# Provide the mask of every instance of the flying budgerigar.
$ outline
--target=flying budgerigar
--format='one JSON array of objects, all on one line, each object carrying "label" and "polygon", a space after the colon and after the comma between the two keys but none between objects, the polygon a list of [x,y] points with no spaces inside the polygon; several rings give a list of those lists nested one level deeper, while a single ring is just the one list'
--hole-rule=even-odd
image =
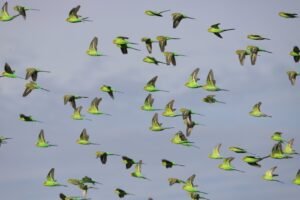
[{"label": "flying budgerigar", "polygon": [[53,168],[51,168],[47,175],[46,179],[43,184],[44,186],[51,187],[62,186],[66,187],[68,186],[58,183],[57,181],[54,177],[54,175],[55,169]]},{"label": "flying budgerigar", "polygon": [[4,70],[0,76],[0,78],[3,77],[12,78],[16,78],[25,79],[21,77],[20,77],[15,74],[15,70],[12,70],[12,69],[8,63],[5,63],[4,68]]},{"label": "flying budgerigar", "polygon": [[76,100],[78,99],[87,98],[89,98],[85,96],[81,96],[70,94],[66,94],[66,96],[65,94],[63,98],[64,100],[64,105],[65,105],[69,102],[74,110],[76,110],[77,106],[76,105]]},{"label": "flying budgerigar", "polygon": [[36,81],[38,76],[38,73],[43,72],[50,73],[50,71],[41,70],[33,67],[28,67],[30,68],[26,68],[26,73],[25,80],[28,80],[30,78],[33,80],[31,81]]},{"label": "flying budgerigar", "polygon": [[85,52],[90,56],[103,56],[103,54],[101,54],[98,50],[98,37],[94,37],[90,43],[88,50]]},{"label": "flying budgerigar", "polygon": [[173,27],[174,29],[178,27],[180,23],[183,19],[196,19],[194,18],[193,18],[183,14],[184,13],[175,12],[177,13],[172,13],[173,25]]},{"label": "flying budgerigar", "polygon": [[96,154],[96,158],[98,159],[99,157],[102,164],[106,164],[107,160],[107,157],[110,156],[121,156],[121,155],[108,152],[101,151],[97,151]]},{"label": "flying budgerigar", "polygon": [[167,129],[171,129],[175,127],[164,127],[163,128],[162,123],[161,124],[158,120],[158,113],[155,113],[152,118],[151,126],[148,128],[152,131],[162,131]]},{"label": "flying budgerigar", "polygon": [[158,89],[155,84],[156,84],[156,82],[158,78],[158,76],[156,76],[154,77],[148,81],[144,87],[144,90],[150,92],[156,92],[160,91],[165,92],[169,92],[169,91]]},{"label": "flying budgerigar", "polygon": [[89,139],[89,135],[87,134],[87,130],[84,128],[81,133],[79,139],[76,140],[76,143],[83,145],[98,145],[100,144],[90,142]]},{"label": "flying budgerigar", "polygon": [[33,81],[31,81],[27,83],[26,82],[25,89],[22,96],[25,97],[29,95],[33,90],[38,89],[39,89],[49,92],[49,90],[42,87],[35,82]]},{"label": "flying budgerigar", "polygon": [[167,45],[168,40],[177,40],[181,38],[172,37],[163,35],[160,35],[156,37],[156,38],[159,43],[159,45],[161,52],[164,52],[165,50],[165,48]]},{"label": "flying budgerigar", "polygon": [[58,146],[57,145],[51,144],[47,141],[46,141],[45,137],[43,128],[42,130],[41,128],[39,135],[38,134],[38,139],[36,143],[37,148],[38,147],[45,148],[54,146]]},{"label": "flying budgerigar", "polygon": [[19,5],[15,5],[17,6],[14,6],[14,10],[18,12],[20,16],[21,15],[25,20],[27,15],[26,12],[27,11],[39,11],[39,9],[36,9],[23,6]]},{"label": "flying budgerigar", "polygon": [[271,117],[269,118],[273,117],[270,115],[264,114],[266,113],[261,112],[260,108],[262,104],[262,102],[259,102],[255,104],[252,108],[252,109],[249,113],[251,116],[256,117]]},{"label": "flying budgerigar", "polygon": [[291,52],[290,53],[290,54],[293,58],[296,63],[298,63],[300,59],[300,50],[298,46],[294,46]]},{"label": "flying budgerigar", "polygon": [[124,93],[122,92],[117,90],[108,85],[102,85],[100,88],[101,91],[108,93],[111,98],[114,99],[114,93]]},{"label": "flying budgerigar", "polygon": [[8,11],[8,2],[5,2],[0,12],[0,21],[7,22],[12,20],[19,16],[20,16],[20,14],[14,15],[10,15]]},{"label": "flying budgerigar", "polygon": [[218,24],[214,24],[209,27],[208,32],[215,34],[216,36],[222,39],[223,38],[221,34],[222,33],[226,31],[236,30],[232,28],[230,29],[223,29],[219,28],[220,23],[216,23]]},{"label": "flying budgerigar", "polygon": [[136,45],[138,44],[136,43],[130,42],[128,41],[129,37],[125,36],[117,36],[113,41],[113,42],[117,47],[121,49],[122,54],[128,54],[128,49],[131,49],[139,51],[141,50],[134,48],[130,46],[131,44]]},{"label": "flying budgerigar", "polygon": [[88,18],[89,17],[83,17],[79,15],[78,14],[79,8],[80,10],[80,5],[77,6],[73,8],[69,11],[69,14],[66,20],[68,22],[72,23],[76,23],[90,21]]},{"label": "flying budgerigar", "polygon": [[157,11],[149,10],[145,10],[145,12],[144,13],[149,16],[152,16],[163,17],[162,14],[163,13],[170,11],[170,10]]},{"label": "flying budgerigar", "polygon": [[154,98],[153,99],[152,94],[148,94],[144,101],[144,105],[141,106],[141,109],[145,111],[158,111],[163,109],[159,109],[153,108]]}]

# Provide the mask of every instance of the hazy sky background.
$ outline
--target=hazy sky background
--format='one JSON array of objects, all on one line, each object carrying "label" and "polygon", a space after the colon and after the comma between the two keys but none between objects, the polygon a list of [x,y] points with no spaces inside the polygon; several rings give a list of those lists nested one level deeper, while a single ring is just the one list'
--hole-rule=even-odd
[{"label": "hazy sky background", "polygon": [[[118,199],[113,190],[118,187],[135,194],[127,199],[167,199],[180,200],[189,198],[179,185],[168,186],[167,178],[174,177],[185,179],[193,174],[197,175],[195,181],[200,190],[210,193],[206,197],[212,200],[237,199],[250,200],[254,199],[293,200],[300,196],[299,188],[291,182],[300,166],[299,156],[288,160],[279,160],[267,159],[261,162],[262,168],[252,167],[241,161],[242,156],[228,151],[228,146],[240,146],[261,156],[269,154],[274,143],[270,138],[274,131],[281,131],[286,139],[295,138],[295,149],[300,151],[300,144],[298,116],[300,111],[299,80],[293,88],[286,75],[287,70],[298,70],[299,66],[289,54],[294,45],[299,45],[299,19],[285,19],[278,16],[279,11],[295,12],[299,13],[300,4],[299,0],[279,1],[269,1],[253,0],[249,1],[231,0],[224,1],[192,0],[185,1],[113,0],[58,1],[18,0],[9,2],[9,13],[13,14],[12,6],[18,4],[41,10],[28,12],[26,22],[20,17],[8,23],[1,22],[0,53],[0,62],[3,67],[7,61],[19,76],[25,76],[25,68],[32,66],[51,71],[50,75],[42,72],[38,76],[38,84],[52,91],[49,93],[38,90],[32,92],[27,98],[22,97],[26,81],[19,79],[0,78],[1,111],[0,120],[0,135],[14,138],[0,148],[1,165],[0,191],[2,199],[35,199],[50,200],[57,199],[60,192],[70,195],[81,195],[81,191],[74,186],[52,188],[44,187],[43,182],[50,168],[55,167],[55,177],[60,183],[67,184],[67,178],[80,178],[87,175],[102,183],[97,190],[89,190],[89,196],[93,199]],[[206,116],[193,116],[193,120],[206,125],[195,127],[190,138],[200,149],[180,147],[173,144],[169,141],[178,130],[186,130],[181,118],[167,118],[159,115],[159,120],[166,126],[173,126],[177,128],[160,132],[151,132],[148,128],[154,113],[141,111],[140,107],[148,93],[143,90],[144,84],[158,74],[157,88],[170,90],[170,93],[153,93],[155,108],[163,108],[171,99],[175,99],[175,108],[187,107]],[[142,62],[143,58],[148,55],[145,45],[139,41],[144,36],[154,38],[159,35],[165,35],[182,38],[179,40],[169,41],[166,50],[188,55],[177,59],[177,66],[153,65]],[[200,83],[204,83],[209,69],[213,69],[219,87],[231,90],[227,92],[218,92],[216,98],[227,103],[210,105],[202,102],[202,98],[211,93],[200,89],[193,90],[183,86],[189,75],[196,67],[200,68]],[[102,165],[95,157],[96,150],[101,150],[126,155],[137,160],[141,159],[146,163],[141,172],[153,181],[135,179],[129,175],[134,169],[127,170],[119,157],[109,157],[106,165]],[[77,101],[77,105],[83,105],[83,113],[93,121],[75,121],[71,119],[72,107],[63,105],[63,94],[74,94],[88,96],[90,98]],[[249,57],[241,67],[235,51],[253,44],[273,52],[273,54],[261,53],[255,66],[251,66]],[[237,158],[231,163],[237,168],[247,173],[221,171],[217,166],[223,161],[209,159],[208,155],[218,143],[222,143],[221,154],[225,156],[233,156]],[[137,47],[143,51],[129,50],[128,55],[122,55],[120,50],[111,42],[118,35],[130,37],[130,41],[140,43]],[[70,9],[81,4],[80,15],[89,17],[93,22],[70,24],[65,21]],[[99,107],[113,116],[91,116],[85,111],[95,96],[104,98]],[[85,53],[94,35],[99,38],[98,50],[109,56],[101,57],[90,57]],[[263,181],[261,177],[265,171],[276,165],[280,180],[286,184]],[[40,129],[44,129],[47,140],[59,147],[44,149],[37,148],[35,144]],[[273,116],[272,118],[253,118],[248,113],[254,104],[262,100],[262,111]],[[100,143],[100,146],[82,146],[75,143],[83,128],[87,129],[91,142]],[[183,20],[177,29],[172,29],[171,12],[181,12],[197,20]],[[221,28],[233,28],[237,30],[223,33],[223,40],[206,31],[214,23],[221,23]],[[125,93],[115,95],[115,101],[98,89],[102,84],[108,84]],[[17,119],[20,113],[31,115],[45,123],[25,123]],[[175,161],[186,166],[164,169],[159,161],[164,158]],[[170,9],[162,18],[146,16],[143,12],[148,9],[160,11]],[[247,39],[247,34],[259,34],[272,39],[269,41],[252,41]],[[158,45],[154,44],[152,55],[158,59],[164,61],[164,57],[160,51]]]}]

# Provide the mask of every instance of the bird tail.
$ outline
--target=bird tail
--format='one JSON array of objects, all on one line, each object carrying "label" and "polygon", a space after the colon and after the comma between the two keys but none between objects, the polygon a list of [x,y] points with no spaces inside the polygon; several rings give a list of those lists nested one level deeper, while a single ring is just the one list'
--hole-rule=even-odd
[{"label": "bird tail", "polygon": [[225,89],[219,89],[222,91],[229,91],[231,90]]},{"label": "bird tail", "polygon": [[82,21],[85,22],[91,22],[93,21],[87,18],[89,17],[82,18]]},{"label": "bird tail", "polygon": [[83,120],[92,121],[92,119],[88,118],[83,118],[85,119]]},{"label": "bird tail", "polygon": [[223,32],[227,31],[236,30],[232,28],[233,29],[224,29]]},{"label": "bird tail", "polygon": [[33,122],[37,122],[42,123],[44,122],[37,120],[33,120]]},{"label": "bird tail", "polygon": [[273,53],[270,51],[264,50],[260,50],[260,51],[268,53]]},{"label": "bird tail", "polygon": [[124,92],[116,90],[114,90],[114,92],[119,93],[124,93]]},{"label": "bird tail", "polygon": [[244,173],[246,172],[238,169],[234,169],[234,171],[238,171],[239,172]]},{"label": "bird tail", "polygon": [[164,90],[160,90],[159,91],[165,92],[169,92],[171,91]]},{"label": "bird tail", "polygon": [[45,91],[50,92],[50,90],[43,88],[39,88]]},{"label": "bird tail", "polygon": [[160,12],[158,13],[161,14],[169,11],[171,10],[164,10]]},{"label": "bird tail", "polygon": [[174,164],[175,166],[179,166],[184,167],[186,165],[178,164]]},{"label": "bird tail", "polygon": [[197,19],[195,18],[186,16],[185,18],[190,19]]},{"label": "bird tail", "polygon": [[205,116],[205,115],[198,113],[192,113],[192,114],[201,116]]},{"label": "bird tail", "polygon": [[21,79],[25,80],[25,78],[18,76],[15,77]]},{"label": "bird tail", "polygon": [[91,145],[101,145],[98,143],[88,143]]},{"label": "bird tail", "polygon": [[29,9],[26,10],[35,11],[40,11],[40,9],[29,8]]},{"label": "bird tail", "polygon": [[176,127],[165,127],[164,129],[166,130],[167,129],[172,129]]},{"label": "bird tail", "polygon": [[[132,49],[137,51],[141,51],[142,50],[132,47],[128,46],[127,48]],[[134,44],[135,44],[135,43],[134,42]]]},{"label": "bird tail", "polygon": [[269,155],[262,157],[261,160],[265,159],[270,157],[270,155]]},{"label": "bird tail", "polygon": [[50,71],[42,70],[38,71],[41,72],[52,73]]},{"label": "bird tail", "polygon": [[226,103],[222,101],[218,101],[218,99],[216,102],[224,104],[226,104]]},{"label": "bird tail", "polygon": [[167,65],[167,63],[160,61],[157,62],[163,64]]}]

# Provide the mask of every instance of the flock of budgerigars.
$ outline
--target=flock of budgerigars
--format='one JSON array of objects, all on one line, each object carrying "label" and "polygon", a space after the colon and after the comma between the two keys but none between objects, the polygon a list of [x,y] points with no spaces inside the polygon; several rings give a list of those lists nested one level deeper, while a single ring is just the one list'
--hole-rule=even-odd
[{"label": "flock of budgerigars", "polygon": [[[284,139],[281,132],[275,132],[271,138],[276,142],[273,147],[269,155],[261,157],[242,148],[237,146],[228,147],[230,151],[240,154],[247,154],[242,160],[248,164],[255,167],[261,167],[259,162],[265,159],[291,159],[298,154],[293,148],[294,139],[288,140]],[[174,107],[174,100],[171,100],[165,107],[162,116],[169,117],[182,117],[186,128],[185,132],[179,131],[172,137],[171,142],[177,145],[198,148],[194,143],[188,139],[192,132],[194,126],[200,125],[191,119],[193,115],[201,115],[188,108],[180,108],[178,113]],[[174,52],[169,52],[165,51],[168,41],[180,39],[161,35],[153,39],[145,37],[140,39],[146,46],[148,53],[152,54],[152,47],[153,43],[158,43],[161,51],[165,57],[165,62],[157,60],[155,57],[148,56],[143,59],[144,62],[157,65],[162,64],[176,66],[176,57],[181,55]],[[149,129],[152,131],[161,131],[175,127],[165,127],[159,120],[159,116],[156,111],[163,110],[153,107],[154,99],[151,93],[156,92],[169,92],[156,87],[156,82],[159,76],[155,76],[146,83],[144,87],[145,91],[150,92],[141,107],[142,110],[155,112]],[[40,72],[45,72],[50,73],[50,71],[43,70],[31,67],[26,69],[26,74],[25,78],[18,76],[8,63],[5,63],[1,77],[31,80],[25,86],[23,97],[27,96],[34,90],[40,89],[49,92],[49,90],[42,87],[36,82]],[[96,158],[99,158],[102,164],[106,164],[108,157],[113,156],[120,156],[125,165],[126,169],[136,166],[134,170],[131,174],[132,177],[149,180],[142,172],[142,167],[144,163],[142,160],[135,160],[127,156],[101,151],[96,151]],[[192,89],[201,88],[205,90],[213,92],[220,91],[228,91],[218,87],[214,78],[214,73],[211,69],[207,76],[206,83],[201,85],[197,82],[201,79],[198,78],[199,68],[196,68],[190,75],[184,86]],[[95,185],[100,183],[87,176],[80,178],[72,178],[68,179],[68,183],[76,186],[83,192],[83,196],[67,196],[62,193],[58,194],[61,200],[77,200],[89,199],[86,192],[90,189],[96,188]],[[194,185],[195,173],[185,180],[173,177],[168,178],[169,185],[182,184],[182,189],[187,192],[191,199],[208,199],[203,196],[208,194],[199,190],[197,185]],[[235,51],[242,66],[248,55],[252,65],[255,65],[259,52],[272,53],[257,46],[248,46],[244,49]],[[218,166],[221,170],[244,172],[236,168],[231,164],[235,157],[223,157],[220,153],[221,144],[218,144],[212,151],[208,158],[223,160]],[[27,11],[38,10],[16,5],[13,9],[18,13],[15,15],[10,15],[8,11],[8,3],[5,2],[0,13],[0,20],[3,22],[11,21],[20,16],[26,19]],[[72,117],[75,120],[90,120],[81,114],[83,106],[77,106],[76,101],[80,99],[89,97],[71,94],[67,94],[63,98],[65,105],[69,103],[74,110]],[[128,50],[140,50],[132,46],[138,43],[130,42],[128,37],[124,36],[118,36],[112,41],[121,51],[124,55],[128,54]],[[70,10],[69,15],[66,21],[70,23],[78,23],[88,21],[92,21],[87,17],[83,17],[78,14],[80,7],[79,5]],[[111,115],[103,112],[99,108],[102,98],[95,97],[91,102],[87,112],[94,115]],[[54,174],[54,168],[52,168],[47,175],[43,185],[48,187],[65,186],[55,179]],[[90,56],[104,56],[98,49],[98,38],[94,36],[86,53]],[[275,166],[265,172],[261,177],[267,181],[274,181],[282,183],[275,172],[277,167]],[[195,19],[180,13],[176,12],[171,14],[173,21],[173,29],[177,28],[185,19]],[[224,29],[220,28],[220,22],[209,27],[208,32],[212,33],[219,38],[223,38],[222,34],[226,31],[231,31],[235,29]],[[272,117],[261,111],[262,102],[257,102],[249,113],[252,117]],[[50,144],[45,138],[44,131],[40,130],[36,144],[37,147],[44,148],[55,146],[54,144]],[[78,144],[85,145],[97,144],[90,141],[89,136],[86,129],[83,129],[77,141]],[[101,85],[100,90],[107,93],[113,100],[115,93],[121,92],[108,85]],[[300,49],[295,45],[290,53],[296,63],[300,60]],[[154,17],[163,17],[163,14],[171,10],[166,10],[158,12],[146,9],[145,14]],[[185,166],[166,159],[162,159],[161,163],[164,167],[169,168],[176,166]],[[218,103],[225,103],[216,99],[214,95],[209,95],[202,100],[208,104]],[[25,122],[40,122],[30,115],[20,114],[19,119]],[[289,81],[294,85],[297,77],[300,73],[293,71],[287,71]],[[132,194],[120,188],[116,188],[115,191],[119,199]],[[293,13],[280,12],[278,16],[288,19],[298,18],[297,14]],[[252,34],[247,36],[250,40],[271,40],[257,34]],[[295,178],[290,182],[296,185],[300,185],[300,170],[295,173]],[[0,136],[0,146],[7,143],[8,137]]]}]

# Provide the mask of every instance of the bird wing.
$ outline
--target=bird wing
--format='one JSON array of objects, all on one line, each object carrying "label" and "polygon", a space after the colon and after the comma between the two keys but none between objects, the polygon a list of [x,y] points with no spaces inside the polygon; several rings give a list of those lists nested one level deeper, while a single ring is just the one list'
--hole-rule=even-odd
[{"label": "bird wing", "polygon": [[300,53],[300,50],[298,46],[294,46],[293,51],[297,53]]},{"label": "bird wing", "polygon": [[150,81],[147,82],[147,86],[154,86],[155,88],[156,79],[157,81],[158,76],[153,77]]},{"label": "bird wing", "polygon": [[229,157],[224,159],[224,164],[229,165],[231,164],[232,160],[234,160],[234,157]]},{"label": "bird wing", "polygon": [[211,25],[212,28],[219,28],[220,23],[215,24]]},{"label": "bird wing", "polygon": [[80,8],[80,5],[79,5],[76,7],[71,9],[69,13],[69,17],[75,16],[77,19],[79,17],[78,14],[77,14]]},{"label": "bird wing", "polygon": [[15,72],[13,71],[8,63],[5,63],[5,64],[4,68],[5,72],[12,74]]},{"label": "bird wing", "polygon": [[32,89],[28,87],[26,87],[24,91],[22,96],[25,97],[29,94],[31,93]]},{"label": "bird wing", "polygon": [[142,161],[140,160],[135,166],[135,172],[139,174],[141,174],[141,169]]},{"label": "bird wing", "polygon": [[127,54],[128,52],[126,43],[125,45],[120,45],[121,51],[123,54]]},{"label": "bird wing", "polygon": [[194,180],[196,176],[194,173],[192,176],[191,176],[187,179],[186,184],[188,184],[193,186],[194,184]]},{"label": "bird wing", "polygon": [[217,145],[213,150],[213,154],[217,154],[221,153],[219,152],[222,144],[221,143]]},{"label": "bird wing", "polygon": [[179,13],[174,13],[172,14],[173,16],[173,28],[176,28],[179,24],[182,19],[183,19],[183,15]]},{"label": "bird wing", "polygon": [[207,82],[207,85],[212,85],[213,87],[216,83],[216,82],[214,78],[213,70],[211,68],[208,74],[206,82]]},{"label": "bird wing", "polygon": [[174,54],[170,54],[169,57],[170,60],[173,65],[176,66],[176,59]]},{"label": "bird wing", "polygon": [[54,175],[55,169],[53,168],[51,168],[47,175],[46,179],[49,181],[55,181]]},{"label": "bird wing", "polygon": [[190,78],[190,79],[196,82],[201,79],[198,78],[198,74],[200,70],[201,69],[197,68],[191,73]]},{"label": "bird wing", "polygon": [[46,143],[46,141],[44,135],[44,130],[42,129],[39,134],[38,137],[38,142],[45,143]]},{"label": "bird wing", "polygon": [[158,120],[158,113],[155,113],[152,119],[152,126],[160,126],[161,125]]},{"label": "bird wing", "polygon": [[84,128],[81,133],[80,135],[80,139],[83,140],[88,141],[89,139],[89,135],[87,133],[86,129]]},{"label": "bird wing", "polygon": [[187,140],[186,136],[181,132],[183,131],[180,131],[177,133],[181,141],[187,141]]},{"label": "bird wing", "polygon": [[93,50],[97,51],[98,39],[97,37],[94,37],[90,44],[89,49],[89,50]]},{"label": "bird wing", "polygon": [[221,34],[219,33],[213,33],[213,34],[222,39],[223,38]]},{"label": "bird wing", "polygon": [[167,44],[167,40],[159,40],[159,46],[161,51],[164,52],[165,51],[165,47]]},{"label": "bird wing", "polygon": [[2,8],[2,12],[5,13],[9,14],[8,13],[8,2],[5,2]]},{"label": "bird wing", "polygon": [[175,100],[174,99],[172,100],[166,104],[165,109],[165,111],[169,112],[167,111],[172,112],[176,110],[176,109],[173,108],[173,107]]},{"label": "bird wing", "polygon": [[148,94],[148,95],[145,100],[144,103],[145,105],[152,106],[154,101],[154,99],[153,99],[151,94]]},{"label": "bird wing", "polygon": [[256,112],[261,112],[260,109],[261,104],[263,103],[259,102],[253,106],[253,111]]}]

